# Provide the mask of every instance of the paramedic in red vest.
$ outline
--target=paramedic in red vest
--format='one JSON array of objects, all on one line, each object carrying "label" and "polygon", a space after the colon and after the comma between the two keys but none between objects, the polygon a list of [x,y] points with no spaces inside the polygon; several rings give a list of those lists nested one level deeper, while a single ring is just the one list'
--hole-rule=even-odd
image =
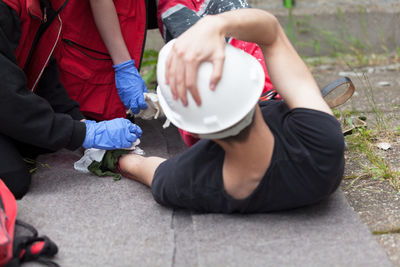
[{"label": "paramedic in red vest", "polygon": [[152,12],[148,10],[155,9],[155,2],[151,0],[140,0],[136,1],[126,0],[92,0],[88,1],[70,0],[62,15],[64,28],[60,45],[56,51],[55,56],[59,64],[61,81],[71,98],[80,103],[80,110],[86,116],[98,120],[104,120],[122,117],[126,117],[126,112],[129,108],[136,115],[139,111],[148,108],[142,93],[147,92],[146,86],[138,71],[141,61],[144,48],[147,27],[151,20],[147,21],[147,14]]},{"label": "paramedic in red vest", "polygon": [[[207,15],[214,15],[232,10],[251,7],[246,0],[198,0],[194,1],[186,0],[158,0],[157,7],[157,20],[159,28],[165,42],[167,42],[174,38],[176,38],[194,24],[201,18]],[[281,99],[280,95],[276,93],[269,77],[263,54],[260,48],[257,44],[251,42],[247,42],[233,38],[230,38],[226,41],[233,46],[239,48],[255,57],[259,61],[263,68],[265,73],[265,82],[262,94],[262,99]],[[179,131],[183,140],[187,146],[191,146],[200,139],[194,137],[189,133],[179,128]]]},{"label": "paramedic in red vest", "polygon": [[122,118],[99,123],[89,120],[85,120],[79,109],[79,104],[69,98],[64,88],[60,83],[56,61],[52,58],[52,54],[59,41],[62,27],[62,22],[59,14],[66,5],[67,0],[0,0],[0,77],[1,81],[0,104],[0,177],[6,184],[17,198],[21,198],[27,191],[30,184],[31,176],[23,158],[35,158],[38,154],[55,151],[64,148],[74,150],[82,146],[86,148],[94,147],[104,149],[112,149],[128,147],[141,135],[141,129],[127,120]]}]

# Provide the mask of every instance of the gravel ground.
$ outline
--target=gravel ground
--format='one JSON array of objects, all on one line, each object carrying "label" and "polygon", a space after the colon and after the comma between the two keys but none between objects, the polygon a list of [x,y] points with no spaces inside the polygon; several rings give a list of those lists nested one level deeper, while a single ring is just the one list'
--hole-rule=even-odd
[{"label": "gravel ground", "polygon": [[[371,148],[376,154],[383,159],[396,171],[400,171],[400,162],[399,158],[400,146],[400,138],[395,128],[400,126],[399,120],[400,106],[400,87],[399,64],[389,61],[374,66],[352,69],[343,64],[331,62],[314,67],[313,73],[321,87],[338,78],[345,75],[352,79],[356,87],[356,92],[352,99],[339,108],[340,111],[366,117],[367,127],[378,132],[379,137],[374,143],[386,142],[392,146],[387,150],[383,150],[376,147]],[[356,211],[384,249],[394,266],[400,266],[400,194],[389,181],[378,177],[375,178],[368,176],[355,180],[349,177],[359,176],[365,171],[361,165],[367,162],[365,156],[350,148],[346,153],[346,164],[345,177],[341,186],[350,205]],[[376,123],[377,111],[373,109],[374,103],[379,113],[381,111],[390,133],[379,133],[377,129],[379,124]]]}]

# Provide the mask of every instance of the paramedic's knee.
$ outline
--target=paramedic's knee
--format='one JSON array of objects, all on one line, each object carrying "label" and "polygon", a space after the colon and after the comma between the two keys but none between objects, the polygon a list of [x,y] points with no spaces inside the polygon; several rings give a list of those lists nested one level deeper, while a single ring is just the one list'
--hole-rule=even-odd
[{"label": "paramedic's knee", "polygon": [[6,136],[0,134],[0,178],[7,186],[16,198],[22,198],[27,192],[31,182],[31,175],[26,164],[17,148],[17,146],[14,140]]}]

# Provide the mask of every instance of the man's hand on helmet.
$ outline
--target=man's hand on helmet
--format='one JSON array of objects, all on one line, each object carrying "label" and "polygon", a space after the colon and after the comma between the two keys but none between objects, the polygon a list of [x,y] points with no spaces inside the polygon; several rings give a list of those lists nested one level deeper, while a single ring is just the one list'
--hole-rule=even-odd
[{"label": "man's hand on helmet", "polygon": [[223,23],[219,19],[211,17],[205,17],[196,24],[196,32],[191,28],[178,37],[172,48],[166,63],[166,84],[168,84],[175,99],[180,99],[185,107],[188,103],[187,96],[188,89],[193,97],[197,105],[201,106],[201,101],[197,86],[197,73],[200,63],[207,61],[213,63],[213,70],[210,82],[210,89],[215,90],[217,84],[221,77],[225,56],[224,52],[225,42],[224,36],[220,32],[213,30],[215,23]]}]

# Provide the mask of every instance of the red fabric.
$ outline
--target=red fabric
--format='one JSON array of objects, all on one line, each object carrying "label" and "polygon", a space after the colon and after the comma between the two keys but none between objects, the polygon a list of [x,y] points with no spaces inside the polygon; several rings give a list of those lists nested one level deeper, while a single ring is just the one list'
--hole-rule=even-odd
[{"label": "red fabric", "polygon": [[[0,229],[0,266],[2,266],[8,262],[12,258],[13,254],[13,241],[14,237],[15,223],[17,211],[17,203],[13,195],[1,179],[0,182],[0,196],[4,206],[5,214],[1,211],[0,212],[1,213],[0,220],[2,221]],[[4,215],[6,214],[8,219],[6,221]]]},{"label": "red fabric", "polygon": [[[40,25],[43,17],[40,7],[39,0],[4,0],[5,3],[15,10],[20,18],[21,24],[21,36],[19,45],[15,51],[15,54],[18,61],[18,65],[23,68],[27,59],[30,50],[32,46],[33,40]],[[46,66],[55,46],[59,40],[59,35],[61,23],[58,19],[55,19],[51,25],[43,35],[38,43],[29,65],[26,71],[28,89],[35,90],[37,83],[41,76],[43,70]],[[51,3],[54,9],[58,10],[61,7],[65,0],[53,0]]]},{"label": "red fabric", "polygon": [[182,138],[182,139],[188,148],[189,147],[193,145],[199,141],[201,139],[192,136],[189,132],[186,131],[179,128],[178,129],[178,130]]},{"label": "red fabric", "polygon": [[[61,15],[64,28],[62,38],[72,41],[87,48],[106,54],[104,55],[76,46],[72,46],[62,41],[55,54],[60,70],[60,79],[71,98],[79,102],[82,113],[95,119],[102,120],[106,120],[126,116],[126,110],[118,95],[115,83],[114,70],[106,47],[97,29],[90,7],[89,1],[75,0],[70,0]],[[146,30],[146,9],[144,0],[133,1],[129,0],[113,0],[115,5],[123,35],[130,54],[135,61],[137,68],[140,63]],[[91,58],[84,53],[96,58],[108,59],[110,60],[98,60]]]},{"label": "red fabric", "polygon": [[33,255],[38,254],[42,251],[45,244],[45,242],[44,241],[41,241],[37,242],[31,245],[30,250],[31,248],[31,252]]},{"label": "red fabric", "polygon": [[230,42],[231,45],[240,49],[255,57],[260,63],[262,65],[265,75],[265,82],[262,94],[270,90],[274,89],[274,88],[270,79],[265,62],[263,54],[261,49],[257,44],[243,41],[235,39],[232,38]]},{"label": "red fabric", "polygon": [[[43,241],[39,241],[29,246],[28,251],[29,251],[31,255],[36,255],[41,253],[45,245],[45,242]],[[22,249],[18,257],[21,259],[22,259],[27,251],[26,249]]]}]

